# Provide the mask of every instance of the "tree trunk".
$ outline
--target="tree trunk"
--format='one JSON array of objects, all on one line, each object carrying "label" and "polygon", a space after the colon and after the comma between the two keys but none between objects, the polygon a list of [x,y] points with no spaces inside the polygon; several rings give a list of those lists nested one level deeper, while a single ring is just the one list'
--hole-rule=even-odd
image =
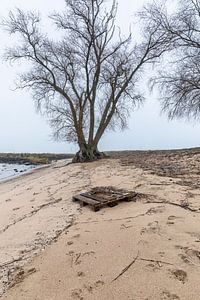
[{"label": "tree trunk", "polygon": [[91,162],[97,160],[98,160],[105,157],[105,154],[103,152],[99,152],[96,146],[94,146],[89,144],[85,144],[80,146],[80,150],[78,151],[73,159],[74,164],[75,163],[86,162]]}]

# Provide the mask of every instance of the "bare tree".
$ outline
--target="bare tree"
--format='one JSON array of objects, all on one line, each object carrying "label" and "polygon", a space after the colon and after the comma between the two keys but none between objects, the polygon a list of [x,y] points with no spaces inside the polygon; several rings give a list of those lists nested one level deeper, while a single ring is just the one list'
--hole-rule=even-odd
[{"label": "bare tree", "polygon": [[19,44],[7,50],[5,55],[7,60],[12,61],[24,60],[30,63],[30,70],[20,75],[18,87],[32,89],[33,97],[41,111],[47,114],[54,132],[54,138],[77,143],[79,147],[79,151],[73,161],[86,161],[101,158],[102,154],[98,150],[98,144],[106,129],[112,129],[118,126],[125,129],[130,110],[143,100],[141,93],[137,90],[137,84],[142,71],[145,64],[155,62],[168,48],[168,40],[163,33],[159,34],[157,24],[146,24],[142,42],[133,41],[131,33],[127,38],[123,38],[120,33],[116,36],[115,20],[117,11],[117,3],[113,0],[110,9],[106,8],[109,4],[104,0],[66,0],[66,10],[61,14],[55,13],[50,17],[56,25],[57,30],[61,30],[63,34],[59,41],[52,40],[40,31],[40,15],[32,12],[26,13],[18,9],[16,13],[10,12],[8,19],[4,20],[3,24],[10,34],[19,34],[21,39]]},{"label": "bare tree", "polygon": [[163,110],[167,112],[170,118],[178,117],[195,118],[200,118],[200,0],[181,0],[177,2],[177,10],[169,14],[168,6],[169,8],[169,1],[165,1],[165,4],[154,3],[147,5],[143,13],[148,23],[150,19],[154,26],[159,26],[159,34],[163,33],[168,36],[171,41],[171,45],[170,47],[171,53],[170,57],[166,57],[169,66],[163,71],[159,72],[159,75],[154,83],[158,83],[163,97],[162,98]]}]

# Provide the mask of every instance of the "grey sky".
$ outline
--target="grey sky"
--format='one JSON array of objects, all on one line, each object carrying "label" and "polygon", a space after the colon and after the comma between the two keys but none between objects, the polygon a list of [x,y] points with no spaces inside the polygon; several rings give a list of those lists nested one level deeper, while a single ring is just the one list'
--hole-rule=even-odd
[{"label": "grey sky", "polygon": [[[0,104],[0,152],[71,152],[76,150],[75,146],[64,143],[56,143],[50,140],[51,131],[46,121],[40,116],[36,114],[30,94],[24,91],[11,91],[14,87],[14,80],[19,69],[16,65],[12,67],[5,63],[1,62],[1,68],[0,81],[1,85]],[[191,124],[182,120],[169,122],[166,117],[160,114],[159,102],[157,100],[157,95],[155,92],[154,95],[147,95],[146,104],[139,110],[133,113],[129,121],[129,129],[123,132],[107,132],[100,145],[101,150],[134,149],[163,149],[189,147],[195,147],[200,145],[199,139],[200,135],[200,123],[195,123]],[[7,16],[9,10],[18,7],[26,10],[29,9],[39,10],[43,16],[47,15],[54,10],[61,10],[64,6],[64,0],[8,0],[0,3],[0,16]],[[124,33],[129,31],[129,23],[133,20],[134,11],[141,7],[144,1],[130,0],[119,0],[118,22]],[[0,36],[1,43],[0,50],[1,55],[6,45],[10,44],[10,37],[5,33],[1,31]],[[47,31],[50,30],[49,23],[45,23]]]}]

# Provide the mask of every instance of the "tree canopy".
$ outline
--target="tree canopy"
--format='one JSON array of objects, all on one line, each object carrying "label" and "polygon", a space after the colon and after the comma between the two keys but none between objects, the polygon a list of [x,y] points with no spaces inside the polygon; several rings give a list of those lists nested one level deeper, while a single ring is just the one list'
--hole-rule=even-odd
[{"label": "tree canopy", "polygon": [[153,3],[146,6],[144,13],[147,22],[152,22],[153,26],[159,26],[159,34],[167,35],[171,42],[168,50],[171,51],[170,56],[165,56],[165,62],[166,68],[160,72],[155,81],[159,85],[162,96],[162,100],[163,110],[168,113],[170,118],[178,117],[191,118],[200,118],[200,0],[181,0],[177,2],[177,7],[169,13],[169,1]]},{"label": "tree canopy", "polygon": [[4,28],[11,34],[19,34],[19,42],[5,52],[6,60],[28,62],[30,67],[28,71],[21,74],[18,81],[18,88],[27,88],[32,90],[33,97],[41,111],[48,116],[55,138],[77,143],[79,147],[79,151],[76,156],[75,161],[85,161],[102,157],[98,150],[98,143],[107,129],[112,129],[119,125],[123,130],[127,125],[127,118],[134,107],[144,99],[138,89],[137,84],[146,64],[155,62],[170,46],[169,34],[160,29],[160,24],[146,19],[141,13],[140,18],[143,29],[143,36],[141,42],[136,41],[130,32],[129,37],[123,37],[115,25],[117,10],[117,4],[115,0],[109,2],[102,0],[65,0],[66,8],[62,14],[56,13],[49,16],[56,26],[56,30],[62,33],[58,39],[49,38],[47,33],[42,32],[40,23],[41,19],[39,13],[27,12],[18,9],[10,13],[7,19],[3,21]]}]

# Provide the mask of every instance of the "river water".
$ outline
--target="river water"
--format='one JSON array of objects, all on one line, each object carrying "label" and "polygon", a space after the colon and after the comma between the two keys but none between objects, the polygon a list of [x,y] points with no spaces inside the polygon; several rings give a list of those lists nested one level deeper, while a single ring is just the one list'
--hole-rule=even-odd
[{"label": "river water", "polygon": [[17,177],[21,175],[29,172],[39,166],[32,165],[14,164],[12,164],[0,163],[0,182],[4,181]]}]

